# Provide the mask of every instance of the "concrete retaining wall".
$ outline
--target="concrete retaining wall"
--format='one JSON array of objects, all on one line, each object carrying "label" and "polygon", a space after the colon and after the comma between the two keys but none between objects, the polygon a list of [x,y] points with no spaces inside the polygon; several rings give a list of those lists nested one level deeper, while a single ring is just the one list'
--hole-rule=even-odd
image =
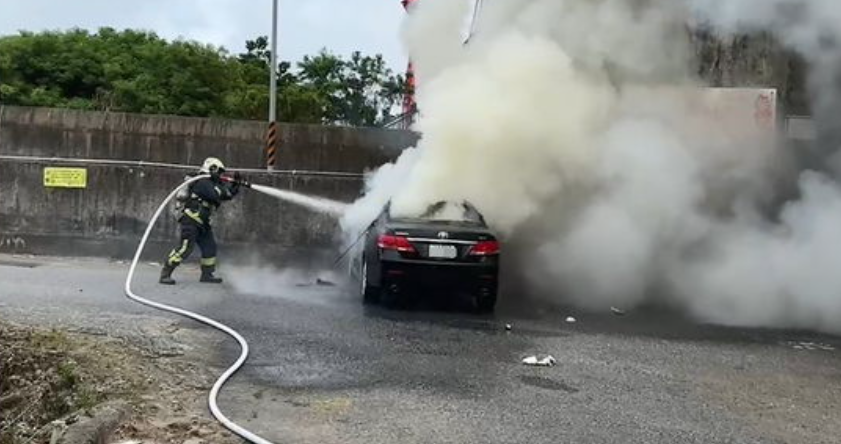
[{"label": "concrete retaining wall", "polygon": [[[130,160],[196,165],[209,156],[222,157],[231,168],[264,168],[263,142],[266,125],[261,122],[79,111],[75,110],[0,106],[0,155],[12,155]],[[393,159],[405,148],[416,144],[417,134],[405,131],[283,124],[279,126],[280,144],[277,169],[360,172]]]},{"label": "concrete retaining wall", "polygon": [[[88,189],[61,189],[45,188],[42,184],[43,167],[62,164],[33,161],[0,162],[0,189],[4,190],[0,202],[0,252],[51,254],[125,258],[130,257],[146,227],[147,222],[161,201],[183,179],[184,171],[162,168],[115,166],[88,166]],[[214,219],[214,229],[224,248],[241,252],[253,252],[265,256],[281,256],[331,248],[338,231],[335,219],[249,190],[244,190],[239,198],[226,204]],[[361,178],[346,177],[298,176],[262,173],[249,177],[258,183],[349,202],[359,194]],[[150,257],[161,256],[177,239],[177,224],[171,214],[165,214],[151,238]]]},{"label": "concrete retaining wall", "polygon": [[[39,159],[0,159],[0,252],[130,257],[157,205],[184,178],[185,169],[129,165],[111,165],[95,162],[79,165]],[[33,156],[158,162],[196,165],[207,156],[220,156],[233,168],[262,168],[262,123],[11,107],[1,107],[0,112],[0,156]],[[282,257],[333,248],[338,225],[332,218],[246,190],[240,198],[224,206],[214,223],[223,252],[258,253],[262,256]],[[289,125],[281,125],[280,169],[360,173],[395,158],[403,149],[417,141],[413,132]],[[256,172],[248,175],[253,182],[349,202],[357,197],[362,185],[361,174],[323,174],[276,172]],[[43,187],[43,168],[50,166],[87,167],[89,186],[85,189],[56,189]],[[176,240],[177,225],[172,217],[166,217],[152,237],[149,258],[159,258]]]}]

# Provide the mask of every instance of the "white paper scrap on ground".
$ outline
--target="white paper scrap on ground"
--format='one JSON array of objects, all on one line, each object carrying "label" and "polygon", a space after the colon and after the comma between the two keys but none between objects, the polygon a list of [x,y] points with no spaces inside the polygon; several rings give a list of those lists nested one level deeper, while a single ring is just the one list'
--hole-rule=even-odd
[{"label": "white paper scrap on ground", "polygon": [[543,358],[539,358],[536,356],[531,356],[524,358],[522,362],[524,365],[549,367],[554,366],[557,362],[555,358],[549,355],[548,355]]}]

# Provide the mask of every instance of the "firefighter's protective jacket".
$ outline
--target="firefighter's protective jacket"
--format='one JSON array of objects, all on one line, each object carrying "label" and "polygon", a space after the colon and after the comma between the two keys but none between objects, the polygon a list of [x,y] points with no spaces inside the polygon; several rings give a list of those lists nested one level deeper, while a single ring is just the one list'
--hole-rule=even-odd
[{"label": "firefighter's protective jacket", "polygon": [[229,184],[209,178],[204,178],[193,183],[189,186],[182,213],[182,221],[187,220],[191,221],[203,226],[209,227],[212,214],[220,206],[222,202],[230,200],[238,194],[239,188],[236,184]]}]

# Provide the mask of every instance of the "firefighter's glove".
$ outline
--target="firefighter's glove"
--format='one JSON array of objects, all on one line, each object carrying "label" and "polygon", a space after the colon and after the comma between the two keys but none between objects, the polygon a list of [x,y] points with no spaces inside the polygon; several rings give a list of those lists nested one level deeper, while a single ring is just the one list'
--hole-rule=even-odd
[{"label": "firefighter's glove", "polygon": [[251,188],[251,183],[242,176],[239,172],[235,172],[234,175],[234,183],[240,186],[248,188]]}]

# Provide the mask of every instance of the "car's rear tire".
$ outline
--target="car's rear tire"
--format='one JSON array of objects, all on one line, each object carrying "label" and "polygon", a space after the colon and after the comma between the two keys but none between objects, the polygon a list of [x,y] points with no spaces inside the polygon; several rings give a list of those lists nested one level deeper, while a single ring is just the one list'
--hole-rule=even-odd
[{"label": "car's rear tire", "polygon": [[495,292],[491,292],[490,294],[479,294],[474,297],[475,311],[479,314],[490,314],[494,313],[497,301],[497,296]]},{"label": "car's rear tire", "polygon": [[368,273],[368,264],[367,259],[363,259],[363,263],[360,278],[360,291],[363,297],[363,304],[375,304],[380,302],[381,291],[379,287],[371,285]]},{"label": "car's rear tire", "polygon": [[380,300],[381,300],[383,306],[389,309],[400,309],[405,307],[405,299],[402,293],[393,289],[386,289],[381,292]]}]

